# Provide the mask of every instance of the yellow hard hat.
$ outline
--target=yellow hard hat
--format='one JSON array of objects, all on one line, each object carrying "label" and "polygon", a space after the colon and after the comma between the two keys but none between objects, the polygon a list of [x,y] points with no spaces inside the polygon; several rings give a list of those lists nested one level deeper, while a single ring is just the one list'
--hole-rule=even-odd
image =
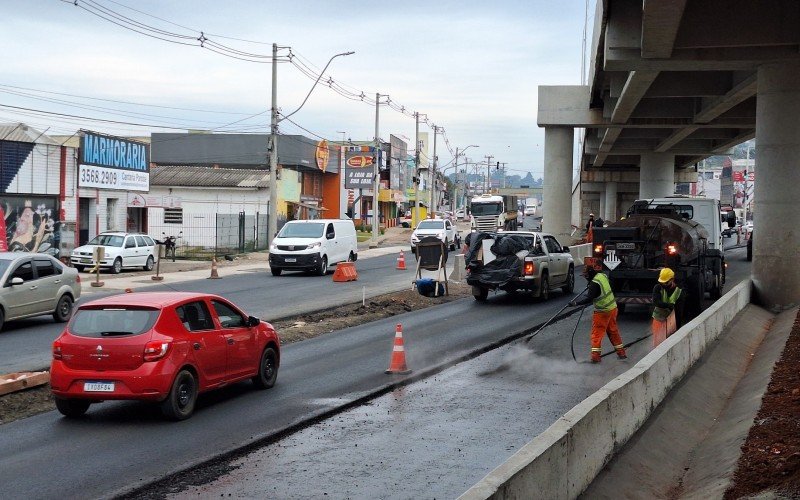
[{"label": "yellow hard hat", "polygon": [[666,283],[674,278],[675,275],[673,271],[669,268],[663,268],[660,272],[658,280],[659,283]]}]

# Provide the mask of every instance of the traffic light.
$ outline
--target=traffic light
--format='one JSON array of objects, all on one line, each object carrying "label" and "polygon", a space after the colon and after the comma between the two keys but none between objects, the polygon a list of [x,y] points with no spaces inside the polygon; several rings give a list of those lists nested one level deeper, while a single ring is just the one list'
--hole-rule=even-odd
[{"label": "traffic light", "polygon": [[500,166],[500,162],[498,161],[496,164],[496,170],[499,170]]}]

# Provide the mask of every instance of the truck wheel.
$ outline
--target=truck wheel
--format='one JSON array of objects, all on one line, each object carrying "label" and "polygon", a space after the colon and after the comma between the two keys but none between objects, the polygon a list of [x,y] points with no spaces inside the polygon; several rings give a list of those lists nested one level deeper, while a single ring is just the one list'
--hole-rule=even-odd
[{"label": "truck wheel", "polygon": [[574,266],[570,265],[565,285],[562,288],[562,292],[566,294],[573,293],[574,289],[575,278],[574,271]]},{"label": "truck wheel", "polygon": [[476,301],[481,302],[485,302],[488,297],[488,289],[480,287],[473,286],[473,296]]},{"label": "truck wheel", "polygon": [[543,273],[541,280],[539,295],[539,299],[543,302],[548,300],[550,291],[549,286],[549,279],[547,274]]},{"label": "truck wheel", "polygon": [[705,289],[703,280],[696,276],[695,276],[688,279],[688,289],[689,295],[686,306],[687,308],[686,321],[693,319],[701,313],[705,294]]}]

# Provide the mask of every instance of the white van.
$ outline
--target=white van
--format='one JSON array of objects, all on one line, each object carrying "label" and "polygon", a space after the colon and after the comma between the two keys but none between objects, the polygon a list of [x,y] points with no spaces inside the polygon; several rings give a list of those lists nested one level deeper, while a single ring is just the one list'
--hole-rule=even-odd
[{"label": "white van", "polygon": [[317,220],[300,220],[287,222],[275,237],[270,248],[269,259],[271,271],[274,276],[279,276],[283,270],[298,270],[313,271],[320,275],[327,274],[329,266],[340,262],[357,260],[357,238],[353,220],[325,219]]}]

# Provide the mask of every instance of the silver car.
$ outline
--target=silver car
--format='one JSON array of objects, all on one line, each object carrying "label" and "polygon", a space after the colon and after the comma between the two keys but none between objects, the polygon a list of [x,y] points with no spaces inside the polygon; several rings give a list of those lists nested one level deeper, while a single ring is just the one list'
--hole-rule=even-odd
[{"label": "silver car", "polygon": [[6,321],[19,319],[46,314],[52,314],[56,322],[67,322],[72,314],[74,302],[80,298],[81,290],[80,279],[76,269],[65,266],[52,256],[40,253],[0,252],[0,275],[2,279],[2,288],[0,288],[0,330]]}]

